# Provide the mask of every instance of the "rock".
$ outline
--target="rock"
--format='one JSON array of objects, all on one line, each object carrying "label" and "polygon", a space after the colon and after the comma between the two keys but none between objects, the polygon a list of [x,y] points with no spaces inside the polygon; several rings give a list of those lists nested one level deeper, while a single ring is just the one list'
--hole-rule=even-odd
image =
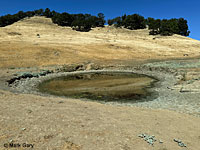
[{"label": "rock", "polygon": [[182,147],[186,147],[186,145],[185,144],[181,142],[182,143],[178,143],[179,146]]},{"label": "rock", "polygon": [[38,73],[32,73],[33,77],[39,77]]},{"label": "rock", "polygon": [[172,89],[169,87],[167,87],[167,89]]},{"label": "rock", "polygon": [[47,74],[53,73],[53,71],[47,70],[44,71],[39,73],[22,72],[18,74],[18,76],[13,78],[9,80],[7,80],[7,83],[10,85],[14,83],[15,81],[23,79],[36,77],[48,75]]},{"label": "rock", "polygon": [[153,145],[154,143],[155,142],[156,142],[155,136],[154,135],[150,136],[152,135],[143,134],[139,134],[141,135],[138,135],[138,137],[143,138],[148,144]]},{"label": "rock", "polygon": [[145,134],[142,134],[138,135],[138,137],[144,138],[145,136]]},{"label": "rock", "polygon": [[11,139],[10,138],[9,143],[12,143],[14,141]]},{"label": "rock", "polygon": [[164,142],[161,140],[159,140],[159,143],[162,144]]},{"label": "rock", "polygon": [[147,142],[152,145],[153,145],[153,141],[154,143],[153,139],[148,139]]},{"label": "rock", "polygon": [[178,142],[182,142],[180,140],[176,139],[174,139],[174,141],[180,143]]},{"label": "rock", "polygon": [[181,140],[177,139],[174,139],[174,142],[177,142],[180,147],[186,147],[186,143],[185,145]]},{"label": "rock", "polygon": [[21,128],[22,131],[25,131],[27,129],[25,128]]}]

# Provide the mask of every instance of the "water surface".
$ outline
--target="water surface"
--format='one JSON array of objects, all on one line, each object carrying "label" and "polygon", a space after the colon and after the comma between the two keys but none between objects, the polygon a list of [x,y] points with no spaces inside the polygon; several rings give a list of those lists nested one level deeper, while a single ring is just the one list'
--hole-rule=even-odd
[{"label": "water surface", "polygon": [[151,100],[154,94],[147,89],[153,86],[154,81],[156,80],[152,78],[147,76],[137,74],[129,73],[86,73],[82,74],[71,75],[60,77],[55,78],[45,81],[38,86],[40,92],[46,93],[58,96],[62,96],[74,98],[88,99],[93,100],[108,102],[108,101],[129,102],[135,102],[147,100]]}]

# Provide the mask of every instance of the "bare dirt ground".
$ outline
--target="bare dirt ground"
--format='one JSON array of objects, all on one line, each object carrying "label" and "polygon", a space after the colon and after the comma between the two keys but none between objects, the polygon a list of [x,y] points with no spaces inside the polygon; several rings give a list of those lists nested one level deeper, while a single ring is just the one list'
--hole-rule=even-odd
[{"label": "bare dirt ground", "polygon": [[[116,29],[112,27],[97,28],[87,33],[78,32],[52,24],[50,20],[42,17],[33,17],[0,29],[0,109],[0,149],[6,149],[3,145],[7,143],[20,144],[34,144],[33,149],[44,150],[83,150],[109,149],[140,150],[198,150],[200,139],[200,104],[199,100],[200,90],[200,77],[199,73],[200,64],[199,60],[200,52],[200,42],[189,38],[176,35],[171,37],[149,36],[147,30],[130,31],[125,29]],[[160,77],[161,81],[160,86],[156,90],[160,93],[160,97],[151,103],[144,103],[133,106],[113,105],[100,104],[100,103],[58,97],[39,95],[29,93],[16,92],[16,90],[7,86],[6,81],[23,72],[39,72],[43,69],[58,71],[67,71],[70,64],[76,64],[76,70],[81,69],[80,64],[83,64],[83,70],[101,69],[108,68],[111,70],[119,69],[126,70],[138,70],[145,73],[151,72],[151,75]],[[153,146],[137,136],[142,133],[144,133],[155,136],[157,140]],[[182,140],[188,147],[180,147],[177,142],[173,142],[174,138]],[[25,147],[30,145],[21,145],[20,147],[12,149],[32,149]],[[25,84],[20,85],[26,88]],[[164,143],[159,143],[160,139]],[[181,113],[181,110],[186,113]]]}]

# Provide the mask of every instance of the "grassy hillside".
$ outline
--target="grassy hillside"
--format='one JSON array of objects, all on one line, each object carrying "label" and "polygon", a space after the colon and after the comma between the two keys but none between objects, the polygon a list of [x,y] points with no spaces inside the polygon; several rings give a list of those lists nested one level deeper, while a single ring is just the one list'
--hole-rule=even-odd
[{"label": "grassy hillside", "polygon": [[166,59],[188,57],[196,57],[200,55],[200,41],[194,40],[187,37],[176,35],[168,37],[154,36],[148,35],[149,33],[148,29],[140,30],[117,29],[113,27],[96,28],[87,33],[79,32],[75,31],[68,27],[61,27],[52,23],[50,19],[43,17],[33,17],[31,18],[27,18],[11,25],[0,29],[0,67],[24,67],[39,66],[56,65],[76,63],[89,61],[94,62],[108,63],[116,61],[124,61],[131,62],[132,60],[136,61],[156,59]]}]

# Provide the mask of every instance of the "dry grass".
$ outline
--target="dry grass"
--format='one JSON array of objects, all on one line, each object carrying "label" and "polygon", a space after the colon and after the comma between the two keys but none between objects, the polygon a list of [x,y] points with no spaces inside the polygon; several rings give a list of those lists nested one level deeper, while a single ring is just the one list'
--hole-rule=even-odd
[{"label": "dry grass", "polygon": [[[167,110],[156,110],[125,106],[105,105],[93,102],[88,102],[72,99],[57,97],[51,97],[39,96],[30,94],[14,93],[4,90],[0,90],[0,149],[4,149],[3,144],[8,142],[12,139],[17,143],[22,143],[27,142],[35,145],[34,149],[42,150],[45,149],[57,150],[70,149],[77,150],[112,149],[116,150],[121,149],[148,150],[175,150],[182,149],[172,139],[179,138],[185,142],[190,150],[198,150],[200,137],[200,118]],[[87,33],[83,33],[74,31],[69,28],[62,27],[52,24],[51,20],[43,17],[34,17],[29,19],[25,19],[14,24],[0,29],[0,87],[5,86],[5,81],[18,71],[24,68],[13,69],[17,67],[34,67],[68,64],[83,62],[90,62],[103,64],[115,63],[119,65],[140,61],[163,59],[198,57],[200,53],[200,41],[176,35],[171,37],[151,36],[148,35],[148,30],[142,30],[132,31],[124,29],[116,29],[111,27],[97,28]],[[142,133],[153,134],[164,142],[163,144],[155,143],[154,147],[149,145],[137,136]],[[199,71],[196,67],[193,71],[189,70],[185,76],[186,79],[199,78]],[[199,81],[195,80],[196,89],[199,88]],[[187,86],[191,89],[192,83]],[[27,128],[23,132],[21,128]],[[173,98],[169,97],[169,100]]]},{"label": "dry grass", "polygon": [[[106,64],[113,61],[123,61],[161,59],[187,57],[195,57],[200,55],[200,42],[189,38],[176,35],[171,37],[151,36],[148,35],[148,30],[140,30],[132,31],[125,29],[116,29],[112,27],[96,28],[87,33],[77,32],[68,27],[60,27],[52,23],[50,19],[39,17],[32,17],[34,18],[25,19],[14,24],[0,29],[0,67],[20,67],[43,66],[63,64],[67,64],[90,61],[93,62],[98,62]],[[186,54],[189,56],[182,56]]]}]

